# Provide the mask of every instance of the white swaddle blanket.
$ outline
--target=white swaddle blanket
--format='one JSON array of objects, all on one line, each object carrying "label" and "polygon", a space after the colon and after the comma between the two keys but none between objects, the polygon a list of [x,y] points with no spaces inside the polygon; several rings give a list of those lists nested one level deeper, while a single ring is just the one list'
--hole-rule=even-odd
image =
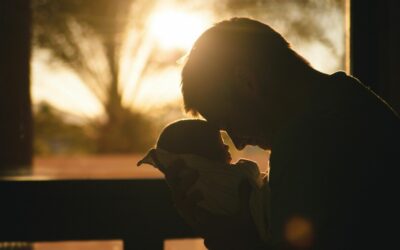
[{"label": "white swaddle blanket", "polygon": [[239,211],[239,185],[244,180],[248,180],[251,186],[251,190],[249,204],[251,215],[260,235],[263,240],[266,240],[268,236],[267,230],[268,226],[269,202],[269,192],[268,185],[265,181],[265,174],[260,172],[256,163],[248,160],[240,160],[235,164],[226,164],[209,160],[199,156],[190,154],[173,154],[161,149],[151,149],[142,160],[138,162],[138,167],[142,164],[149,164],[157,168],[164,173],[166,168],[173,162],[178,159],[182,159],[185,163],[187,167],[196,170],[199,174],[199,178],[191,189],[201,191],[203,195],[204,199],[198,203],[199,206],[215,214],[226,215],[233,215]]}]

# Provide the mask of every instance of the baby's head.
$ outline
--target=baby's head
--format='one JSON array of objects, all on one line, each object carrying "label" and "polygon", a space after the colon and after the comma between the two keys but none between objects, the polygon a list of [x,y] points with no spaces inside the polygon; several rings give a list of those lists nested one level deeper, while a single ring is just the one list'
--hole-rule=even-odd
[{"label": "baby's head", "polygon": [[226,163],[231,163],[231,158],[228,146],[223,143],[219,129],[202,120],[194,119],[180,120],[167,125],[163,130],[158,139],[156,147],[172,153],[181,154],[192,154],[200,156],[210,160]]}]

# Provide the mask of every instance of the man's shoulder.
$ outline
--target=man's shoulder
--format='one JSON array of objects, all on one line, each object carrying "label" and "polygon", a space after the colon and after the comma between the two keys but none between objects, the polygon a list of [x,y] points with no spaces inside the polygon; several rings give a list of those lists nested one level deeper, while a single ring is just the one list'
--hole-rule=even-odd
[{"label": "man's shoulder", "polygon": [[383,160],[382,156],[387,155],[386,151],[392,152],[400,139],[400,121],[396,114],[367,88],[355,78],[347,75],[343,72],[338,72],[330,76],[332,88],[335,92],[328,98],[332,98],[327,101],[322,97],[318,106],[312,110],[304,113],[294,119],[276,135],[272,145],[271,164],[286,164],[295,165],[296,168],[306,164],[337,165],[341,159],[346,165],[356,162],[363,162],[361,155],[370,154]]},{"label": "man's shoulder", "polygon": [[[339,96],[340,94],[345,102],[343,103],[347,105],[348,109],[369,110],[369,116],[372,117],[375,115],[382,118],[381,114],[382,115],[390,117],[395,117],[399,120],[399,116],[395,110],[380,96],[376,93],[367,85],[362,82],[354,76],[348,75],[344,71],[340,71],[333,74],[329,77],[332,84],[336,85],[341,86]],[[346,96],[348,97],[346,100]]]},{"label": "man's shoulder", "polygon": [[341,82],[344,83],[349,84],[347,83],[354,84],[357,86],[360,85],[368,89],[369,89],[368,87],[361,82],[361,80],[356,77],[352,75],[350,75],[343,71],[338,71],[334,73],[329,75],[329,80],[335,84],[335,83],[337,84]]}]

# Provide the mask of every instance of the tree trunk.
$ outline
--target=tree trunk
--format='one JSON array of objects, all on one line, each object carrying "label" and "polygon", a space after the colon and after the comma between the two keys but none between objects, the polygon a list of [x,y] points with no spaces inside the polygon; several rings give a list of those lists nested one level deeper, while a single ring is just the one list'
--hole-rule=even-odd
[{"label": "tree trunk", "polygon": [[150,122],[142,115],[127,108],[122,105],[122,97],[118,90],[119,80],[119,66],[118,43],[114,40],[116,36],[115,35],[110,37],[108,41],[105,45],[106,54],[109,65],[111,79],[107,91],[107,101],[105,104],[107,119],[105,123],[100,126],[97,140],[98,153],[129,153],[143,151],[147,149],[153,143],[152,139]]},{"label": "tree trunk", "polygon": [[0,98],[1,102],[0,107],[1,136],[0,143],[0,175],[12,174],[14,173],[29,172],[32,162],[32,118],[30,92],[30,58],[31,16],[30,0],[14,0],[12,1],[0,1],[0,32],[1,36],[0,41]]},{"label": "tree trunk", "polygon": [[115,36],[113,36],[108,38],[105,45],[105,49],[108,63],[109,63],[110,75],[110,82],[107,91],[107,98],[106,105],[105,109],[110,123],[117,122],[120,118],[121,114],[123,110],[122,103],[122,99],[121,95],[118,90],[119,80],[119,63],[117,59],[117,56]]},{"label": "tree trunk", "polygon": [[127,138],[124,134],[124,126],[126,115],[129,115],[122,105],[122,98],[118,90],[119,78],[119,65],[117,59],[115,37],[111,36],[105,39],[106,41],[104,45],[106,53],[107,61],[109,65],[110,75],[110,81],[106,92],[107,99],[105,105],[105,110],[107,119],[105,123],[100,126],[98,141],[98,153],[113,153],[117,152],[120,153],[124,151],[125,144],[123,141]]}]

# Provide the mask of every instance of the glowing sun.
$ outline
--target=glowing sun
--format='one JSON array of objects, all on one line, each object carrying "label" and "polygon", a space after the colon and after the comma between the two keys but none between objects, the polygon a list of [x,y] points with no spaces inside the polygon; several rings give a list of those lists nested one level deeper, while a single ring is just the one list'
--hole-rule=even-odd
[{"label": "glowing sun", "polygon": [[167,49],[179,48],[182,49],[189,50],[198,36],[211,24],[211,18],[205,14],[175,9],[162,9],[154,12],[154,13],[150,18],[150,26],[149,26],[151,34],[162,48]]}]

